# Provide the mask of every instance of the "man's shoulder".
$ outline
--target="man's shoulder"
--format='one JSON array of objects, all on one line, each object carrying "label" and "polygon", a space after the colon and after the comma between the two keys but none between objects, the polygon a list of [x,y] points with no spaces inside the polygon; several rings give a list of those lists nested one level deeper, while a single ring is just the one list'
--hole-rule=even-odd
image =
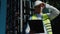
[{"label": "man's shoulder", "polygon": [[37,14],[34,14],[30,16],[29,19],[29,20],[36,19],[37,18]]},{"label": "man's shoulder", "polygon": [[34,15],[30,15],[29,20],[31,20]]}]

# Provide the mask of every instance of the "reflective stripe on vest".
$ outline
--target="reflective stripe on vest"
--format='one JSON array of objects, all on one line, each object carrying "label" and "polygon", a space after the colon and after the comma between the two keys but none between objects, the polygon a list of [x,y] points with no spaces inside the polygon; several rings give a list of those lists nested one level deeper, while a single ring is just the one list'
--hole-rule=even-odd
[{"label": "reflective stripe on vest", "polygon": [[[42,16],[43,20],[42,18],[43,22],[43,23],[46,28],[47,34],[52,34],[52,30],[49,18],[48,18],[47,14],[43,14]],[[36,18],[39,18],[35,15],[33,15],[32,18],[32,20],[39,20]]]}]

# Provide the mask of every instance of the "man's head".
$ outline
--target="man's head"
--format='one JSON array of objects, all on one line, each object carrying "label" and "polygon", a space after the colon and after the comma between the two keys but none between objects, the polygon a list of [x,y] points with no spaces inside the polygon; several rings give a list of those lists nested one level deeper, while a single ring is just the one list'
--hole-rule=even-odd
[{"label": "man's head", "polygon": [[35,10],[36,13],[40,13],[41,11],[41,7],[44,8],[45,6],[44,2],[40,1],[36,1],[34,6]]}]

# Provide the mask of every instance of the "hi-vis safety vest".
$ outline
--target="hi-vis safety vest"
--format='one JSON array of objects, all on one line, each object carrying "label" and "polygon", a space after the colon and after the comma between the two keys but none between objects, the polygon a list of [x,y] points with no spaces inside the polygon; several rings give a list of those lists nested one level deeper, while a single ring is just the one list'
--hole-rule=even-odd
[{"label": "hi-vis safety vest", "polygon": [[[52,28],[50,22],[50,20],[47,14],[43,14],[42,16],[42,20],[45,28],[46,28],[47,34],[54,34],[52,32]],[[33,15],[31,20],[39,20],[36,18],[39,18],[35,15]]]}]

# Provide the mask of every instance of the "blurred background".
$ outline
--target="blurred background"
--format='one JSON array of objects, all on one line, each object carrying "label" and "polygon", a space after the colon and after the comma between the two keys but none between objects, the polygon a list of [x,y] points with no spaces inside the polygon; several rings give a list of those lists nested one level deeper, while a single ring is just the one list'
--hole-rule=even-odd
[{"label": "blurred background", "polygon": [[[33,6],[35,1],[37,0],[0,0],[0,34],[24,34],[25,32],[26,27],[27,25],[28,19],[30,16],[31,15],[35,12],[31,12],[34,11],[34,6]],[[60,14],[59,16],[55,18],[55,19],[51,21],[53,32],[53,34],[60,34]],[[39,0],[42,1],[51,5],[55,7],[60,10],[60,0]],[[22,32],[21,30],[22,28]],[[21,18],[21,16],[22,16],[22,17]],[[21,21],[21,19],[22,19],[22,20]],[[21,22],[22,22],[22,23],[21,24]],[[22,24],[24,25],[21,25]]]}]

